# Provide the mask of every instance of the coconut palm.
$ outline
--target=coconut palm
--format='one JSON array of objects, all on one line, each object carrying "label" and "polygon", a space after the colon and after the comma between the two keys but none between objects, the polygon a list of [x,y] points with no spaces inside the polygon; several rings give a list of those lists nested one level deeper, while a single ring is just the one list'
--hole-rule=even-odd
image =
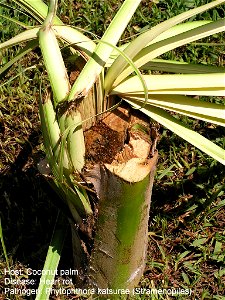
[{"label": "coconut palm", "polygon": [[[1,50],[23,42],[27,43],[17,56],[7,63],[0,71],[3,72],[22,57],[37,47],[40,47],[50,83],[49,88],[40,87],[39,111],[47,161],[43,173],[49,182],[70,209],[71,214],[70,221],[72,232],[75,266],[80,272],[80,281],[92,287],[118,289],[132,289],[139,281],[145,267],[146,252],[148,241],[148,221],[151,198],[151,192],[158,154],[156,146],[159,135],[155,121],[166,127],[221,163],[225,164],[225,151],[220,147],[185,125],[175,117],[175,113],[224,126],[224,106],[201,100],[202,96],[224,96],[224,68],[160,59],[161,55],[168,51],[205,37],[224,31],[224,20],[212,21],[184,21],[196,15],[225,2],[221,0],[216,0],[173,17],[146,31],[130,42],[119,47],[116,46],[120,38],[141,0],[125,0],[100,40],[91,40],[78,30],[62,23],[56,15],[57,1],[51,0],[48,7],[42,0],[14,0],[14,2],[30,13],[41,25],[26,30],[0,45]],[[51,246],[46,261],[45,268],[56,268],[60,257]],[[55,236],[57,243],[61,245],[65,234],[59,230]],[[68,56],[72,57],[71,69],[65,67],[65,60]],[[58,220],[61,225],[65,223],[65,219],[62,215]],[[36,299],[43,299],[40,292]]]}]

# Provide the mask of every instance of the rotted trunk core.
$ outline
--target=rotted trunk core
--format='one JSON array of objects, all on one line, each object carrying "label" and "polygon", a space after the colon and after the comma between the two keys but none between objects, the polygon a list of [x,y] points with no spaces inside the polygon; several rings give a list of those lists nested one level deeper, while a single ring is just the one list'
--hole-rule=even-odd
[{"label": "rotted trunk core", "polygon": [[107,113],[89,129],[84,132],[85,139],[86,155],[85,159],[86,164],[82,174],[92,187],[95,193],[96,201],[95,217],[96,221],[93,227],[92,238],[93,243],[90,252],[86,251],[89,263],[88,270],[89,286],[102,289],[131,289],[137,285],[144,270],[148,239],[148,220],[154,171],[157,160],[157,153],[155,146],[157,136],[156,131],[151,129],[148,118],[124,103],[112,111]]},{"label": "rotted trunk core", "polygon": [[[150,126],[149,118],[142,114],[138,111],[133,109],[125,103],[108,113],[88,130],[84,134],[85,138],[86,154],[85,160],[86,160],[86,168],[92,168],[97,164],[112,164],[114,165],[127,162],[129,159],[138,157],[147,159],[153,157],[152,146],[153,148],[152,134]],[[139,143],[139,146],[134,144]]]}]

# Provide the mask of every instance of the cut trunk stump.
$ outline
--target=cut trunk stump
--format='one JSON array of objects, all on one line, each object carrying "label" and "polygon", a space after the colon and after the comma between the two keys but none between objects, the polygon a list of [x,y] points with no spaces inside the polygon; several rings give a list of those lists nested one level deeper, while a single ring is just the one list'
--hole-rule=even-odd
[{"label": "cut trunk stump", "polygon": [[98,213],[93,248],[90,255],[89,274],[90,286],[101,289],[127,289],[132,290],[139,282],[144,270],[148,240],[148,223],[152,188],[155,169],[157,161],[157,152],[151,148],[155,143],[151,139],[151,130],[149,120],[138,111],[126,106],[121,106],[111,112],[106,114],[102,120],[98,122],[85,133],[86,153],[86,167],[85,176],[87,180],[93,184],[98,200]]}]

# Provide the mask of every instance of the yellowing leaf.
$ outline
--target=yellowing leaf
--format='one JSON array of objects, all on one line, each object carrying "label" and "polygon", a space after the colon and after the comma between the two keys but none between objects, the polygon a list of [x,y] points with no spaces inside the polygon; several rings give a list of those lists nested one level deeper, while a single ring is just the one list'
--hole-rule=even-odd
[{"label": "yellowing leaf", "polygon": [[[144,108],[139,109],[144,113],[172,131],[187,141],[215,159],[225,165],[225,150],[220,147],[198,133],[189,128],[180,121],[161,108],[154,107],[148,104]],[[137,108],[140,108],[138,101],[132,100],[127,102]]]},{"label": "yellowing leaf", "polygon": [[[202,101],[197,99],[179,95],[153,95],[149,94],[148,97],[148,103],[151,105],[168,110],[201,120],[216,124],[221,126],[225,126],[225,106],[223,105],[212,103],[206,101]],[[136,95],[128,96],[124,95],[123,98],[129,100],[135,100],[140,101],[140,105],[145,102],[145,95]]]},{"label": "yellowing leaf", "polygon": [[[143,75],[143,79],[144,79],[147,85],[149,94],[173,94],[196,95],[210,95],[225,96],[225,73],[210,73],[208,74],[185,74],[153,75]],[[111,94],[142,94],[142,87],[136,77],[137,76],[132,76],[117,86],[112,90]]]}]

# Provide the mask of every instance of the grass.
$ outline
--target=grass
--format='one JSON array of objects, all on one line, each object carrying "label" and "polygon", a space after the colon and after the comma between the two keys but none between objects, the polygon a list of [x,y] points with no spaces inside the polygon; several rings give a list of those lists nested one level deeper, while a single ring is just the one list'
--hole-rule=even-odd
[{"label": "grass", "polygon": [[[192,289],[191,295],[176,295],[176,299],[224,299],[225,281],[225,224],[224,167],[164,128],[161,128],[161,139],[158,145],[159,159],[153,192],[149,226],[149,246],[147,266],[140,287],[148,289],[171,288]],[[37,105],[39,81],[45,77],[41,62],[38,58],[39,49],[11,69],[4,81],[5,85],[1,89],[0,114],[0,171],[1,216],[4,240],[11,269],[22,270],[25,278],[27,268],[42,269],[57,214],[58,208],[66,210],[39,174],[36,166],[40,158],[44,156]],[[101,36],[115,12],[116,8],[122,1],[114,1],[90,0],[73,2],[64,0],[60,2],[59,11],[64,22]],[[171,1],[142,1],[142,6],[136,13],[122,39],[126,39],[140,32],[142,28],[148,28],[195,5],[200,5],[211,1],[197,0]],[[167,54],[167,58],[222,65],[224,46],[195,45],[191,44]],[[224,130],[219,127],[186,118],[185,121],[195,129],[219,144],[224,145]],[[59,269],[69,269],[72,265],[72,254],[70,237],[68,233]],[[2,29],[0,35],[2,42],[18,32],[18,27],[3,19],[1,23]],[[197,17],[197,19],[215,19],[224,17],[224,8],[221,6]],[[135,299],[175,299],[171,295],[149,295],[145,293],[141,295],[135,294]],[[0,261],[0,288],[4,288],[4,268],[8,268],[3,254]],[[17,11],[4,9],[0,13],[6,12],[18,17],[21,21],[28,22],[28,17],[22,17]],[[13,56],[17,48],[12,48],[0,63],[4,63]],[[222,36],[218,35],[212,39],[207,39],[202,42],[222,43]],[[64,286],[60,280],[55,287],[70,287],[70,283]],[[17,295],[10,295],[10,299],[26,299]],[[73,298],[61,295],[60,300]],[[212,98],[216,102],[225,100],[218,98]],[[7,83],[11,78],[17,76],[13,81]],[[0,293],[0,300],[5,298]],[[58,299],[55,295],[50,299]]]}]

